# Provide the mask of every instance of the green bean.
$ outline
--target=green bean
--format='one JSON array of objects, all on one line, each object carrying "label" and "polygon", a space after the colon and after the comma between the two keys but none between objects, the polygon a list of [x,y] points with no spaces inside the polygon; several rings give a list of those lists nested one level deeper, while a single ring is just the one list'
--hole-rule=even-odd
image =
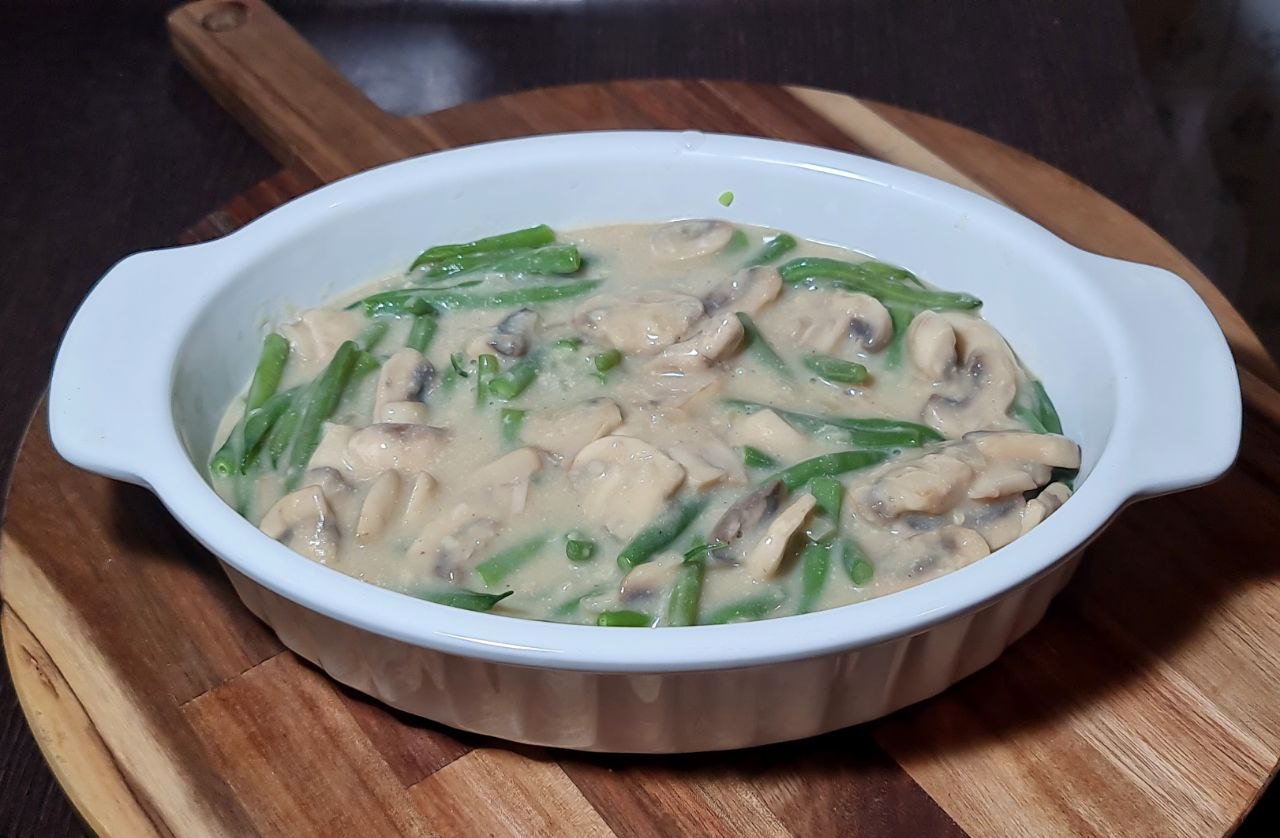
[{"label": "green bean", "polygon": [[607,590],[609,586],[597,586],[591,590],[565,601],[552,612],[553,617],[566,617],[576,612],[580,606],[582,600],[592,596],[598,596],[602,594]]},{"label": "green bean", "polygon": [[500,411],[500,436],[504,445],[510,449],[519,445],[522,425],[526,415],[526,410],[505,408]]},{"label": "green bean", "polygon": [[553,345],[557,348],[564,349],[571,351],[576,351],[584,344],[581,338],[571,337],[573,338],[565,338],[555,341]]},{"label": "green bean", "polygon": [[822,475],[811,479],[810,490],[823,514],[838,526],[841,514],[844,496],[844,486],[838,480],[828,475]]},{"label": "green bean", "polygon": [[496,585],[534,558],[548,544],[545,536],[539,535],[497,553],[479,563],[474,569],[487,586]]},{"label": "green bean", "polygon": [[681,535],[701,513],[707,504],[707,499],[697,498],[670,506],[664,513],[639,532],[618,555],[617,562],[624,572],[650,560],[655,553],[665,548]]},{"label": "green bean", "polygon": [[288,407],[269,432],[265,445],[268,462],[272,468],[277,467],[293,439],[299,422],[316,384],[315,380],[299,388]]},{"label": "green bean", "polygon": [[499,261],[513,257],[528,251],[518,248],[506,248],[485,252],[463,253],[449,258],[433,262],[418,264],[410,269],[411,271],[420,270],[420,275],[433,279],[441,279],[473,272],[479,270],[487,270]]},{"label": "green bean", "polygon": [[744,329],[746,349],[755,353],[760,361],[784,377],[790,377],[790,370],[787,364],[772,347],[749,315],[742,311],[734,313]]},{"label": "green bean", "polygon": [[780,481],[787,490],[793,491],[817,477],[824,476],[831,476],[865,468],[878,464],[886,458],[887,454],[881,451],[866,451],[852,450],[823,455],[803,461],[779,472],[764,482]]},{"label": "green bean", "polygon": [[411,595],[438,604],[469,610],[485,612],[490,610],[502,600],[512,595],[514,591],[507,591],[500,594],[493,594],[462,589],[418,592]]},{"label": "green bean", "polygon": [[236,473],[245,474],[258,455],[267,434],[288,408],[296,393],[296,389],[274,395],[262,406],[247,412],[233,429],[210,463],[211,473],[221,476],[228,476]]},{"label": "green bean", "polygon": [[315,387],[308,392],[289,451],[289,466],[286,474],[285,488],[290,491],[295,488],[319,442],[323,423],[332,416],[350,379],[360,353],[358,346],[354,341],[346,341],[339,348],[325,369],[315,381]]},{"label": "green bean", "polygon": [[283,415],[301,391],[302,387],[296,387],[288,391],[276,395],[264,405],[248,415],[243,426],[242,452],[237,470],[242,474],[246,474],[259,455],[270,431]]},{"label": "green bean", "polygon": [[210,461],[210,472],[223,476],[242,470],[239,464],[243,461],[246,425],[252,412],[264,406],[276,393],[290,349],[290,344],[284,337],[274,332],[265,336],[253,377],[245,398],[244,414]]},{"label": "green bean", "polygon": [[451,368],[457,377],[465,378],[469,377],[469,372],[465,369],[466,361],[465,355],[460,352],[451,353],[450,360]]},{"label": "green bean", "polygon": [[885,352],[885,365],[887,369],[896,369],[900,367],[904,350],[906,333],[915,315],[915,311],[909,307],[891,304],[886,306],[891,318],[893,333],[891,341]]},{"label": "green bean", "polygon": [[785,595],[777,591],[770,593],[753,596],[728,604],[711,612],[702,623],[710,625],[762,619],[781,606],[785,599]]},{"label": "green bean", "polygon": [[821,594],[827,578],[830,564],[832,544],[809,543],[802,552],[800,558],[802,582],[801,599],[797,613],[808,613],[813,610]]},{"label": "green bean", "polygon": [[590,358],[591,362],[595,368],[600,373],[606,373],[619,365],[623,359],[622,353],[616,349],[611,349],[605,352],[595,355]]},{"label": "green bean", "polygon": [[771,264],[796,247],[797,243],[796,239],[787,233],[780,233],[770,241],[750,260],[743,267],[756,267]]},{"label": "green bean", "polygon": [[654,618],[641,612],[630,610],[612,610],[602,612],[597,618],[596,626],[605,627],[651,627]]},{"label": "green bean", "polygon": [[488,391],[503,401],[509,401],[519,396],[531,384],[538,374],[538,364],[535,358],[525,358],[513,365],[505,372],[492,378],[488,382]]},{"label": "green bean", "polygon": [[752,469],[773,468],[777,466],[777,461],[771,456],[765,452],[750,445],[744,446],[743,453],[743,459],[745,466]]},{"label": "green bean", "polygon": [[433,315],[415,315],[406,343],[406,346],[419,352],[425,354],[438,328],[438,321]]},{"label": "green bean", "polygon": [[480,253],[511,249],[537,247],[554,242],[555,233],[549,226],[542,224],[475,240],[467,243],[437,245],[422,252],[413,263],[411,270],[425,264],[441,261],[465,254]]},{"label": "green bean", "polygon": [[358,346],[367,352],[372,350],[381,340],[385,335],[388,329],[388,324],[385,319],[375,318],[365,327],[356,339]]},{"label": "green bean", "polygon": [[932,290],[913,285],[914,275],[902,269],[876,262],[854,263],[818,257],[800,257],[782,266],[779,271],[785,282],[793,284],[827,285],[870,295],[887,304],[893,302],[923,308],[969,310],[981,307],[983,301],[969,294]]},{"label": "green bean", "polygon": [[265,336],[253,378],[246,396],[245,406],[246,412],[253,410],[265,404],[277,391],[290,350],[290,343],[282,336],[274,332]]},{"label": "green bean", "polygon": [[771,410],[808,433],[819,433],[830,427],[846,431],[850,443],[866,447],[917,447],[928,442],[940,441],[944,438],[932,428],[914,423],[893,419],[859,418],[804,414],[764,403],[730,399],[724,404],[750,413],[760,410]]},{"label": "green bean", "polygon": [[841,538],[838,543],[841,554],[841,562],[850,580],[855,586],[863,587],[874,577],[874,567],[866,558],[864,553],[855,541],[850,538]]},{"label": "green bean", "polygon": [[848,384],[862,384],[869,378],[869,373],[866,367],[862,364],[824,355],[812,354],[806,356],[803,360],[804,366],[822,378],[832,382]]},{"label": "green bean", "polygon": [[381,292],[353,303],[349,308],[362,307],[369,316],[385,313],[406,314],[423,314],[438,308],[448,310],[503,308],[551,302],[576,297],[591,292],[601,284],[601,280],[580,280],[558,284],[520,287],[499,291],[470,292],[451,289],[430,289],[412,288]]},{"label": "green bean", "polygon": [[1036,433],[1044,433],[1061,434],[1063,429],[1060,418],[1042,383],[1036,380],[1029,382],[1027,390],[1020,390],[1018,400],[1010,413],[1025,424]]},{"label": "green bean", "polygon": [[596,551],[596,545],[594,541],[579,534],[571,532],[566,534],[565,545],[566,558],[572,563],[583,563],[592,559]]},{"label": "green bean", "polygon": [[482,406],[488,403],[488,381],[499,372],[499,362],[494,354],[482,354],[477,359],[476,382],[476,406]]},{"label": "green bean", "polygon": [[740,251],[746,248],[749,243],[749,239],[746,233],[740,229],[735,229],[724,249],[724,253],[732,253]]},{"label": "green bean", "polygon": [[706,561],[706,549],[690,558],[686,552],[686,558],[677,571],[676,578],[668,599],[666,616],[668,626],[691,626],[697,624],[697,620]]},{"label": "green bean", "polygon": [[582,259],[579,249],[572,245],[551,245],[511,255],[486,268],[488,272],[536,275],[568,275],[576,272],[582,267]]},{"label": "green bean", "polygon": [[351,383],[355,383],[380,367],[381,363],[374,355],[367,351],[361,350],[358,354],[351,373]]}]

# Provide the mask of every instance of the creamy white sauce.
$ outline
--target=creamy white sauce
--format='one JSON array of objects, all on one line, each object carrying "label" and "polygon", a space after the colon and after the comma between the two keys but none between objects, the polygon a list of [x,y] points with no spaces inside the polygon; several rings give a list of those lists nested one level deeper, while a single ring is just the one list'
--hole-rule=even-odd
[{"label": "creamy white sauce", "polygon": [[[389,329],[371,350],[382,365],[345,393],[302,480],[287,498],[282,473],[266,467],[243,477],[213,477],[214,489],[264,530],[317,561],[373,584],[416,594],[451,591],[512,592],[495,613],[591,624],[603,610],[638,610],[663,625],[678,569],[695,536],[709,539],[726,511],[775,472],[809,458],[857,448],[839,428],[808,429],[773,413],[729,404],[731,399],[773,405],[803,414],[906,420],[939,430],[947,441],[892,451],[885,463],[838,476],[845,490],[838,523],[807,507],[805,486],[786,492],[732,544],[709,555],[701,589],[699,620],[743,599],[777,596],[759,617],[844,605],[898,590],[970,563],[1007,543],[1058,507],[1070,490],[1051,480],[1051,466],[1078,466],[1078,448],[1061,436],[1029,434],[1017,411],[1033,381],[998,335],[975,312],[925,312],[897,342],[886,310],[875,299],[843,290],[782,287],[771,267],[745,273],[741,266],[777,231],[743,227],[736,243],[718,224],[696,229],[657,225],[622,225],[561,233],[557,240],[579,246],[585,265],[574,278],[510,277],[468,274],[432,285],[481,280],[470,291],[602,279],[592,295],[531,306],[537,323],[519,335],[527,353],[506,359],[491,344],[510,349],[496,327],[519,307],[443,312],[422,366],[404,348],[412,317],[385,317]],[[322,371],[342,342],[360,336],[370,319],[344,303],[409,282],[398,275],[369,284],[327,308],[312,310],[278,329],[292,345],[280,390],[307,383]],[[615,558],[633,537],[673,505],[703,498],[707,507],[679,537],[625,577]],[[505,371],[528,356],[539,359],[537,379],[509,403],[490,396],[477,403],[477,356],[494,353]],[[807,603],[800,555],[810,537],[827,542],[838,528],[838,544],[854,543],[868,562],[851,575],[836,548],[819,590]],[[807,369],[802,359],[816,353],[864,364],[871,376],[859,385],[830,383]],[[746,311],[790,370],[781,375],[742,342],[736,311]],[[489,585],[480,563],[541,537],[546,545]],[[803,241],[781,261],[807,256],[861,261],[859,253]],[[565,557],[568,532],[595,542],[594,557],[578,563]],[[519,440],[504,441],[499,421],[504,408],[525,411]],[[748,444],[776,460],[777,467],[748,469],[743,458]],[[617,367],[600,374],[591,360],[613,348],[625,356]],[[244,414],[240,398],[224,416],[219,445]],[[421,392],[401,392],[414,375],[424,378]],[[449,373],[456,352],[465,377]],[[788,513],[800,523],[786,530]]]}]

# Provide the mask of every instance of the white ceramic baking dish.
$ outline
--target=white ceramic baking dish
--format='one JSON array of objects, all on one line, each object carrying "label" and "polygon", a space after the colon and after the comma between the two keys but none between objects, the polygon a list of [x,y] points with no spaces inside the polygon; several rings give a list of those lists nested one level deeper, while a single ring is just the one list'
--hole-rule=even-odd
[{"label": "white ceramic baking dish", "polygon": [[[1170,272],[1082,252],[1001,205],[945,183],[879,162],[813,147],[744,137],[661,132],[606,132],[549,136],[474,146],[399,162],[314,191],[214,243],[133,255],[116,265],[94,288],[71,324],[56,361],[50,395],[50,430],[59,453],[83,468],[150,487],[185,527],[222,561],[241,598],[288,646],[339,680],[397,707],[463,729],[531,743],[605,751],[666,752],[733,748],[803,737],[864,721],[934,694],[988,663],[1035,624],[1074,570],[1082,548],[1129,500],[1206,483],[1228,469],[1238,449],[1241,405],[1233,358],[1212,316],[1189,286]],[[984,312],[1046,383],[1085,458],[1078,492],[1054,516],[1014,543],[957,572],[883,598],[814,614],[739,625],[625,631],[522,620],[443,607],[369,585],[307,560],[261,534],[218,498],[201,475],[218,418],[250,373],[263,329],[293,309],[320,303],[337,291],[402,267],[427,243],[465,239],[543,221],[558,227],[715,215],[860,249],[948,287],[976,293],[986,301]],[[729,209],[715,202],[726,189],[737,195]]]}]

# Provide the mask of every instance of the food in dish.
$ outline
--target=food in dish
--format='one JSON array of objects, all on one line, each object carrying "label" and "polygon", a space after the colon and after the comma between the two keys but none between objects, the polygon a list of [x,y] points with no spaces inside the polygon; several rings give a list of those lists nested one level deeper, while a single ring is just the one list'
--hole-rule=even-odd
[{"label": "food in dish", "polygon": [[785,233],[712,220],[686,220],[656,225],[616,225],[557,234],[545,225],[424,251],[407,270],[326,307],[302,312],[266,337],[252,383],[227,412],[209,470],[216,491],[267,534],[317,561],[364,580],[440,603],[530,618],[615,626],[693,625],[768,618],[839,606],[898,590],[981,559],[1044,520],[1069,498],[1081,451],[1066,436],[1045,390],[981,314],[977,297],[931,288],[909,271]]}]

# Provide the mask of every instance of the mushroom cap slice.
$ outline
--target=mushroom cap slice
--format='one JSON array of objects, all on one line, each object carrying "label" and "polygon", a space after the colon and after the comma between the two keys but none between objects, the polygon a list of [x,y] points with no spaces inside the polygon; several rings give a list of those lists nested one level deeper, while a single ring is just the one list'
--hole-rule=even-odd
[{"label": "mushroom cap slice", "polygon": [[949,511],[962,501],[974,476],[973,468],[961,460],[946,453],[931,453],[890,468],[881,474],[865,492],[865,505],[881,518],[888,519],[915,513],[938,515]]},{"label": "mushroom cap slice", "polygon": [[771,455],[786,460],[802,460],[809,450],[810,442],[806,436],[794,428],[775,412],[769,409],[763,409],[734,420],[730,429],[730,441],[735,445],[756,447]]},{"label": "mushroom cap slice", "polygon": [[1065,484],[1056,482],[1046,487],[1037,498],[1028,501],[1022,518],[1021,534],[1025,534],[1052,514],[1070,497],[1071,491]]},{"label": "mushroom cap slice", "polygon": [[344,341],[354,338],[366,325],[368,319],[359,311],[338,310],[323,308],[306,310],[295,320],[280,326],[278,330],[290,343],[289,367],[289,379],[303,381],[311,379],[323,369]]},{"label": "mushroom cap slice", "polygon": [[670,222],[659,226],[650,236],[650,247],[655,256],[665,261],[678,262],[708,256],[724,250],[731,241],[735,228],[726,222],[706,219],[690,219]]},{"label": "mushroom cap slice", "polygon": [[684,481],[685,473],[682,467],[656,447],[638,438],[613,435],[592,442],[579,451],[572,464],[569,476],[581,499],[584,515],[619,538],[630,539],[661,512],[666,500]]},{"label": "mushroom cap slice", "polygon": [[371,479],[390,469],[411,473],[425,471],[439,460],[450,435],[447,430],[432,426],[392,423],[376,423],[352,433],[345,447],[345,462],[357,479]]},{"label": "mushroom cap slice", "polygon": [[908,356],[914,366],[928,381],[939,381],[946,377],[955,366],[957,337],[949,321],[938,312],[927,310],[917,314],[910,323],[905,338]]},{"label": "mushroom cap slice", "polygon": [[1046,466],[1036,463],[1022,463],[1007,461],[992,461],[977,469],[977,473],[968,490],[968,498],[976,500],[992,500],[1033,490],[1047,481],[1050,475],[1050,469]]},{"label": "mushroom cap slice", "polygon": [[1005,431],[1001,432],[978,432],[967,434],[965,440],[970,441],[978,451],[991,460],[1035,463],[1050,467],[1079,468],[1081,461],[1080,446],[1068,437],[1055,434],[1039,434],[1023,431]]},{"label": "mushroom cap slice", "polygon": [[732,546],[762,521],[771,518],[780,506],[784,493],[784,488],[781,482],[776,480],[763,485],[746,495],[730,506],[709,532],[709,541],[713,544],[722,544],[726,546],[713,551],[712,555],[719,560],[728,560],[727,548]]},{"label": "mushroom cap slice", "polygon": [[396,511],[402,488],[402,481],[399,473],[394,470],[386,470],[376,479],[366,495],[361,508],[355,531],[357,538],[365,541],[375,539],[385,531]]},{"label": "mushroom cap slice", "polygon": [[382,364],[375,389],[374,416],[381,417],[390,403],[415,401],[434,374],[434,369],[421,353],[414,349],[406,347],[398,350]]},{"label": "mushroom cap slice", "polygon": [[601,397],[566,408],[535,412],[531,411],[524,421],[521,430],[521,441],[542,449],[563,462],[570,462],[582,448],[619,427],[623,420],[619,407],[612,399]]},{"label": "mushroom cap slice", "polygon": [[816,505],[816,500],[812,494],[805,494],[798,498],[774,518],[761,538],[746,555],[743,565],[747,573],[756,581],[762,581],[774,575],[779,568],[787,546],[791,539],[801,528],[810,513]]},{"label": "mushroom cap slice", "polygon": [[274,539],[284,541],[292,550],[323,564],[336,557],[339,545],[339,537],[333,511],[319,485],[310,485],[286,495],[279,499],[265,514],[259,526],[262,532]]},{"label": "mushroom cap slice", "polygon": [[[1012,352],[1000,334],[980,317],[960,312],[945,312],[936,315],[949,325],[955,337],[954,362],[941,378],[935,378],[937,393],[928,399],[922,411],[922,420],[946,437],[957,438],[971,431],[998,428],[1009,423],[1008,411],[1016,395],[1020,371]],[[927,317],[917,337],[923,335],[925,329],[934,330]],[[942,337],[937,345],[945,345],[945,330],[938,326]],[[913,360],[918,368],[925,370],[926,362]],[[935,364],[938,358],[928,355],[927,364]],[[914,319],[912,329],[922,319],[923,313]],[[908,329],[908,351],[912,348]]]},{"label": "mushroom cap slice", "polygon": [[978,531],[958,525],[948,525],[904,539],[887,554],[885,564],[891,566],[905,566],[910,568],[907,572],[908,578],[933,570],[947,570],[960,567],[991,554],[990,546]]},{"label": "mushroom cap slice", "polygon": [[704,314],[703,302],[696,297],[672,291],[650,290],[627,294],[603,294],[588,299],[577,310],[575,319],[581,329],[626,354],[653,354],[681,340]]},{"label": "mushroom cap slice", "polygon": [[766,306],[778,297],[783,287],[781,276],[776,269],[770,266],[756,266],[735,274],[718,285],[703,298],[708,312],[719,312],[724,310],[728,313],[744,312],[754,317]]},{"label": "mushroom cap slice", "polygon": [[788,297],[766,315],[776,330],[784,332],[794,345],[820,353],[843,355],[850,343],[864,347],[867,351],[875,352],[887,347],[893,336],[892,318],[883,304],[870,295],[839,290],[822,289],[804,291]]}]

